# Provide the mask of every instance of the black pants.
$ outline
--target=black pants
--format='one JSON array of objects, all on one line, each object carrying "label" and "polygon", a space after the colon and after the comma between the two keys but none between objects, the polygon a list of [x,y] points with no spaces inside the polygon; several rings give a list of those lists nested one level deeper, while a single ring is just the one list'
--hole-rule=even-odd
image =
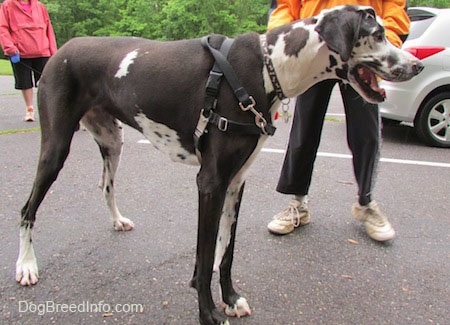
[{"label": "black pants", "polygon": [[17,63],[12,63],[11,62],[15,79],[15,89],[23,90],[33,88],[33,86],[36,87],[41,75],[44,68],[50,57],[39,57],[37,58],[23,58]]},{"label": "black pants", "polygon": [[[325,80],[312,87],[297,99],[288,147],[277,188],[278,192],[286,194],[307,195],[311,182],[313,167],[320,141],[325,115],[333,88],[338,80]],[[347,136],[348,145],[353,155],[353,164],[355,177],[359,188],[359,203],[366,206],[371,200],[371,192],[375,177],[376,166],[379,160],[380,128],[378,105],[367,103],[352,87],[339,82],[340,89],[346,114]]]}]

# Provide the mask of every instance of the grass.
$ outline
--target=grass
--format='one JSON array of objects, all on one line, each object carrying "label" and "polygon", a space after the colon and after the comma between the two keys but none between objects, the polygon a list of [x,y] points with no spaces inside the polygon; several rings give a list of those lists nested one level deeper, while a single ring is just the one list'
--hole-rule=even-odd
[{"label": "grass", "polygon": [[11,134],[21,133],[32,132],[40,131],[40,127],[35,127],[31,128],[21,129],[16,129],[0,130],[0,135]]},{"label": "grass", "polygon": [[9,61],[10,60],[0,59],[0,75],[6,75],[10,76],[13,75],[11,64]]},{"label": "grass", "polygon": [[329,116],[325,117],[325,120],[328,121],[335,122],[339,122],[343,121],[343,118],[331,117],[327,117]]}]

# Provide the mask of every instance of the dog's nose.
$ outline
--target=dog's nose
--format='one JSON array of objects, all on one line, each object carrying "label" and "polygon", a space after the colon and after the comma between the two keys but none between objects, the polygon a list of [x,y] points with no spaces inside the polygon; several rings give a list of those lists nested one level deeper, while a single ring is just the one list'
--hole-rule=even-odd
[{"label": "dog's nose", "polygon": [[418,75],[424,68],[424,66],[422,62],[420,61],[416,61],[415,63],[414,61],[412,68],[414,75]]}]

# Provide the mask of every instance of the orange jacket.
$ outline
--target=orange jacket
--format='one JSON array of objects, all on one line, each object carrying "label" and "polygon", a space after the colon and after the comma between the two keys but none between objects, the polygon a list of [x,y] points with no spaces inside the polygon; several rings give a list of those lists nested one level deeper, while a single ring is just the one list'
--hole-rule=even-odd
[{"label": "orange jacket", "polygon": [[44,5],[40,2],[36,0],[31,0],[31,12],[26,12],[21,6],[18,0],[7,0],[2,3],[0,13],[0,40],[5,56],[11,56],[18,52],[22,58],[26,58],[49,57],[55,53],[57,49],[56,41],[53,28],[47,11]]},{"label": "orange jacket", "polygon": [[382,18],[384,26],[386,30],[386,36],[391,43],[399,47],[402,43],[399,35],[404,35],[408,34],[409,30],[410,21],[405,11],[406,0],[342,0],[278,0],[278,6],[271,14],[269,18],[269,29],[292,22],[293,21],[310,17],[318,14],[322,9],[326,9],[341,5],[355,5],[370,6],[374,8],[378,16]]}]

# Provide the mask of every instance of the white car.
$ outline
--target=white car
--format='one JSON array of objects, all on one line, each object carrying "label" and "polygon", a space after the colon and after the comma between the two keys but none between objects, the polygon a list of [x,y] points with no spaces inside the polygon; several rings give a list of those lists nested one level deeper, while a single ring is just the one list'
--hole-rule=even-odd
[{"label": "white car", "polygon": [[426,144],[432,146],[450,148],[450,32],[449,28],[450,16],[450,9],[440,9],[424,7],[412,7],[407,10],[411,20],[410,33],[402,48],[422,60],[425,67],[420,74],[407,82],[395,83],[383,81],[379,84],[386,89],[386,100],[379,105],[381,115],[384,121],[395,121],[412,123],[420,139]]}]

